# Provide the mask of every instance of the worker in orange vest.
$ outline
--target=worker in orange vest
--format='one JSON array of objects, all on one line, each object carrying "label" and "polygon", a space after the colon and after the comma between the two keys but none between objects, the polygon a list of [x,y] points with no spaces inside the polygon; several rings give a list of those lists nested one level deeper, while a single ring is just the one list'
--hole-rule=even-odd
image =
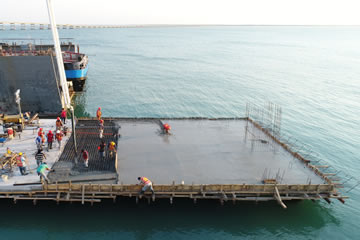
[{"label": "worker in orange vest", "polygon": [[164,130],[166,134],[169,134],[169,132],[171,129],[170,125],[166,123],[166,124],[163,125]]},{"label": "worker in orange vest", "polygon": [[114,141],[112,141],[108,144],[108,148],[110,157],[112,157],[115,152],[116,154],[116,148],[115,150],[116,146],[116,145]]},{"label": "worker in orange vest", "polygon": [[56,124],[56,130],[61,130],[61,128],[63,125],[62,120],[61,122],[60,117],[57,117]]},{"label": "worker in orange vest", "polygon": [[55,137],[58,143],[59,150],[61,148],[61,144],[63,136],[62,132],[59,130],[57,130],[56,133]]},{"label": "worker in orange vest", "polygon": [[24,157],[22,152],[20,152],[16,158],[16,161],[17,165],[19,168],[21,175],[27,175],[28,173],[26,171],[26,161],[25,157]]},{"label": "worker in orange vest", "polygon": [[144,177],[138,177],[138,181],[139,180],[141,185],[143,185],[143,186],[140,192],[140,197],[146,190],[151,189],[149,190],[153,193],[151,194],[155,194],[154,189],[153,191],[152,183],[148,178]]},{"label": "worker in orange vest", "polygon": [[101,113],[101,108],[99,107],[96,113],[96,116],[99,121],[101,120],[102,112]]},{"label": "worker in orange vest", "polygon": [[40,136],[42,141],[42,144],[46,143],[45,142],[45,133],[43,132],[43,128],[40,128],[38,132],[38,136]]}]

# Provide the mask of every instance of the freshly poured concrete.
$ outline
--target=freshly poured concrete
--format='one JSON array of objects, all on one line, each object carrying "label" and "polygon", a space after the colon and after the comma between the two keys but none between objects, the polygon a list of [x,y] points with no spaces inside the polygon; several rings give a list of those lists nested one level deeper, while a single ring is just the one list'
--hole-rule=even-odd
[{"label": "freshly poured concrete", "polygon": [[295,158],[263,133],[248,122],[249,129],[254,135],[248,134],[245,141],[245,132],[246,120],[206,120],[162,120],[172,126],[171,135],[162,134],[158,121],[144,120],[119,120],[118,123],[121,127],[120,132],[121,136],[118,143],[118,164],[117,169],[119,176],[119,183],[128,184],[136,184],[138,176],[146,176],[156,184],[170,184],[174,181],[179,185],[183,180],[185,184],[260,184],[266,171],[266,178],[275,178],[278,172],[283,184],[308,184],[311,179],[311,184],[320,184],[325,182],[299,160]]}]

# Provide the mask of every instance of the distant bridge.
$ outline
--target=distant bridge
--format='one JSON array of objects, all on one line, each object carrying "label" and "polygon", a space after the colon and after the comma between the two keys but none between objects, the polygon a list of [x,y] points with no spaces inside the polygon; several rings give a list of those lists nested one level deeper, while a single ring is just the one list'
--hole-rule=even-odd
[{"label": "distant bridge", "polygon": [[[52,26],[48,23],[23,22],[22,22],[0,22],[0,30],[50,30]],[[60,29],[69,29],[90,28],[130,28],[147,27],[164,26],[168,26],[166,25],[98,25],[76,24],[57,24],[57,28]]]}]

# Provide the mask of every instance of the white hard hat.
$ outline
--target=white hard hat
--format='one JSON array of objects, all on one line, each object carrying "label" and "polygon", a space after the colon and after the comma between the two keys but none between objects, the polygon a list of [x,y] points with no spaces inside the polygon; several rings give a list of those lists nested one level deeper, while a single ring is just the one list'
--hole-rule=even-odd
[{"label": "white hard hat", "polygon": [[56,133],[60,133],[60,130],[57,130]]}]

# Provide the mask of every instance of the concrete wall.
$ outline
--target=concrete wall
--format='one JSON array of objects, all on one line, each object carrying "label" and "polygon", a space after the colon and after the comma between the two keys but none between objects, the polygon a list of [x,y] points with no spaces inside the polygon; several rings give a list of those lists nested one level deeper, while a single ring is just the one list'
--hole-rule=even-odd
[{"label": "concrete wall", "polygon": [[[52,62],[50,56],[12,56],[10,57],[0,57],[0,113],[3,112],[11,114],[17,112],[17,106],[14,97],[14,92],[18,89],[22,90],[20,91],[22,112],[29,111],[45,114],[55,114],[61,111],[61,99],[57,85]],[[54,62],[56,65],[56,61],[54,58]]]}]

